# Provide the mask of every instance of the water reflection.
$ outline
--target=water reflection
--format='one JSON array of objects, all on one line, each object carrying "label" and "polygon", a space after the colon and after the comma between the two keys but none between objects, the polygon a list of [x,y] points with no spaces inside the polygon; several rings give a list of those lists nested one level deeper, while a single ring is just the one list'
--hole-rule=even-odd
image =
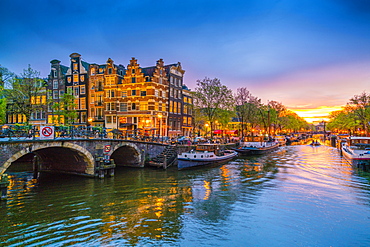
[{"label": "water reflection", "polygon": [[[32,172],[11,172],[11,183],[7,201],[2,203],[0,211],[0,242],[7,246],[27,245],[40,246],[56,246],[88,244],[90,246],[111,246],[174,245],[189,246],[197,244],[223,246],[268,246],[277,241],[285,246],[299,245],[306,246],[340,245],[349,246],[354,238],[369,245],[365,229],[370,226],[368,219],[370,215],[369,200],[369,175],[359,173],[341,158],[336,150],[328,147],[295,146],[282,148],[275,152],[261,156],[239,157],[224,165],[191,170],[177,171],[174,166],[165,171],[152,169],[121,169],[116,171],[115,177],[100,180],[62,175],[44,174],[37,180],[32,179]],[[347,231],[347,224],[358,231],[351,231],[344,240],[334,236],[329,237],[322,235]]]}]

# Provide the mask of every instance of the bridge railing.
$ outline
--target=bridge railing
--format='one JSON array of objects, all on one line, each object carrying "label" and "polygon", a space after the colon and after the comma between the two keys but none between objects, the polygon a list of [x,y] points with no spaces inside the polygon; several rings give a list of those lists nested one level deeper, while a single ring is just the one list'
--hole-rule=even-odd
[{"label": "bridge railing", "polygon": [[[137,131],[124,131],[115,129],[111,130],[102,127],[84,126],[54,126],[54,134],[53,139],[119,139],[139,141],[148,142],[152,142],[169,143],[169,139],[166,137],[157,136],[153,135],[150,136],[146,135],[142,135]],[[31,140],[40,139],[40,130],[39,126],[23,125],[5,125],[0,128],[0,138],[4,140]]]}]

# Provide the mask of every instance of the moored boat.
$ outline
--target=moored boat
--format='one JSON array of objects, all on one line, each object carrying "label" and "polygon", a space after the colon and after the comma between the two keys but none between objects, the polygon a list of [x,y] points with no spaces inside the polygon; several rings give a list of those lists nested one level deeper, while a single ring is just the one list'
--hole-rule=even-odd
[{"label": "moored boat", "polygon": [[370,165],[370,137],[348,137],[346,142],[343,143],[341,147],[341,151],[343,156],[353,164],[351,165],[353,165],[358,168],[362,167],[363,168],[368,169]]},{"label": "moored boat", "polygon": [[279,143],[274,141],[265,141],[261,142],[242,142],[240,147],[238,148],[232,149],[234,150],[240,154],[243,155],[247,155],[251,154],[252,155],[257,154],[261,154],[269,152],[276,150],[279,146]]},{"label": "moored boat", "polygon": [[220,145],[216,144],[201,144],[196,146],[196,150],[192,150],[188,152],[184,152],[178,155],[178,168],[179,170],[196,166],[203,166],[223,162],[230,160],[236,156],[238,156],[236,152],[232,150],[221,150]]},{"label": "moored boat", "polygon": [[286,145],[287,141],[286,137],[284,136],[275,136],[275,138],[274,138],[276,142],[278,142],[280,146]]}]

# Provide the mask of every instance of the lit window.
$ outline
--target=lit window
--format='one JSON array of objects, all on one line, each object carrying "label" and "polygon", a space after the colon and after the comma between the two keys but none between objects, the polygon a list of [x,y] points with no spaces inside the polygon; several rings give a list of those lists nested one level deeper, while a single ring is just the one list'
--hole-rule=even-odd
[{"label": "lit window", "polygon": [[79,109],[86,109],[86,102],[85,98],[81,98],[81,108]]}]

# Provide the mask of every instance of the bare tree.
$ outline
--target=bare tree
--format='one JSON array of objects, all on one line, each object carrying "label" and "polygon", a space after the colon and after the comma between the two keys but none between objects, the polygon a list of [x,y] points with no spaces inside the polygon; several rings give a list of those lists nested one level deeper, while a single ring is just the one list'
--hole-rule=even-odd
[{"label": "bare tree", "polygon": [[11,80],[15,77],[15,74],[9,71],[7,68],[3,67],[0,64],[0,87],[1,89],[8,88]]}]

